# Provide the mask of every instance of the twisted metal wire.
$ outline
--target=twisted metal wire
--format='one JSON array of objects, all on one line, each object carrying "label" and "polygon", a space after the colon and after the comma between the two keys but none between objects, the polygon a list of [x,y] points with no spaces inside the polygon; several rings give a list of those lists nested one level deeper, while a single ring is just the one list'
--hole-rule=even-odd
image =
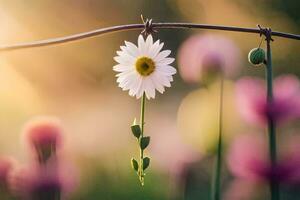
[{"label": "twisted metal wire", "polygon": [[142,24],[131,24],[121,25],[103,28],[98,29],[86,32],[76,34],[68,36],[48,39],[30,42],[20,43],[9,45],[4,45],[0,46],[0,51],[6,51],[13,50],[30,48],[48,46],[52,45],[65,43],[97,36],[109,33],[131,30],[144,30],[141,32],[147,33],[151,33],[156,32],[157,29],[198,29],[217,30],[237,32],[251,33],[256,34],[265,35],[267,39],[269,33],[273,36],[290,39],[296,40],[300,40],[300,35],[295,34],[276,31],[272,31],[271,29],[264,29],[260,27],[256,28],[248,28],[231,26],[215,25],[207,24],[185,23],[153,23],[151,19],[149,21],[148,19]]}]

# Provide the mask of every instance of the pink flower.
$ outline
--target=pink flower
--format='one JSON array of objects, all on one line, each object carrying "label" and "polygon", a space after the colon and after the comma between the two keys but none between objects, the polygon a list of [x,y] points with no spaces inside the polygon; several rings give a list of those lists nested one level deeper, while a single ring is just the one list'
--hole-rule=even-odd
[{"label": "pink flower", "polygon": [[266,124],[269,117],[270,117],[277,122],[283,123],[293,119],[296,119],[300,117],[300,83],[296,76],[290,75],[284,75],[275,79],[274,84],[274,98],[272,104],[267,104],[266,95],[266,88],[263,80],[256,78],[252,78],[248,77],[240,79],[237,83],[236,89],[237,101],[238,106],[241,114],[244,119],[250,123],[262,125]]},{"label": "pink flower", "polygon": [[[276,166],[271,166],[269,159],[267,155],[268,151],[267,145],[264,141],[264,138],[254,134],[240,136],[234,141],[230,149],[228,156],[228,166],[233,175],[238,178],[243,179],[250,181],[257,182],[267,182],[270,180],[274,180],[278,182],[290,184],[297,182],[298,184],[300,181],[300,150],[299,148],[284,152],[279,158]],[[291,137],[291,141],[287,142],[288,146],[293,142],[297,141],[299,146],[300,138]]]},{"label": "pink flower", "polygon": [[228,156],[228,166],[233,175],[241,178],[256,181],[260,181],[264,179],[264,175],[267,167],[268,167],[268,162],[266,145],[263,142],[263,140],[255,135],[246,134],[238,137],[234,140],[231,146]]},{"label": "pink flower", "polygon": [[12,158],[8,157],[1,157],[0,160],[0,185],[1,189],[0,190],[4,189],[4,190],[8,189],[8,179],[11,172],[15,166],[16,161]]},{"label": "pink flower", "polygon": [[37,155],[40,162],[43,162],[47,160],[53,155],[54,155],[61,146],[62,138],[62,128],[58,119],[54,118],[46,117],[42,117],[44,118],[39,118],[32,120],[26,124],[24,131],[24,134],[28,143],[35,151]]},{"label": "pink flower", "polygon": [[58,199],[56,197],[60,196],[60,199],[66,199],[69,194],[74,190],[77,183],[76,179],[76,175],[73,169],[66,165],[59,164],[55,161],[46,165],[32,165],[25,167],[19,169],[15,171],[10,180],[11,188],[15,195],[21,197],[21,199],[35,200],[46,199]]},{"label": "pink flower", "polygon": [[178,59],[179,63],[179,70],[182,77],[186,82],[195,83],[209,79],[213,76],[222,73],[226,76],[231,76],[235,74],[238,69],[240,62],[240,52],[236,45],[229,39],[225,37],[214,35],[208,34],[203,35],[195,35],[187,39],[182,45],[179,51]]}]

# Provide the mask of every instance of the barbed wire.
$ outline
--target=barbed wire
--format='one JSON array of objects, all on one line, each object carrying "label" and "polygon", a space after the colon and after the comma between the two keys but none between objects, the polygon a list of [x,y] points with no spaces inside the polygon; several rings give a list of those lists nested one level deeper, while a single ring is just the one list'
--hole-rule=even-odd
[{"label": "barbed wire", "polygon": [[[40,47],[53,45],[65,43],[74,41],[84,39],[101,35],[109,33],[124,31],[129,30],[145,30],[145,24],[128,24],[126,25],[121,25],[103,28],[98,29],[86,32],[76,34],[68,36],[48,39],[30,42],[20,43],[9,45],[4,45],[0,46],[0,51],[6,51],[22,49]],[[160,29],[200,29],[215,30],[219,30],[237,32],[251,33],[258,34],[262,34],[261,28],[248,28],[231,26],[215,25],[207,24],[185,23],[151,23],[151,28]],[[295,34],[276,31],[272,31],[272,36],[290,39],[296,40],[300,40],[300,35]]]}]

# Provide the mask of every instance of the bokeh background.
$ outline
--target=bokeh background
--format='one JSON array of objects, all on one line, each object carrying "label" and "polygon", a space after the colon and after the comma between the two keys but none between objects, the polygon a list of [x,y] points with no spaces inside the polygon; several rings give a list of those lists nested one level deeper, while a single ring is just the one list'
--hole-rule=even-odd
[{"label": "bokeh background", "polygon": [[[130,166],[130,158],[138,153],[137,144],[130,132],[130,125],[135,117],[139,117],[139,108],[140,102],[117,87],[115,74],[112,70],[114,53],[125,40],[136,42],[139,31],[130,31],[110,34],[61,45],[0,53],[0,154],[14,157],[21,163],[28,163],[28,154],[21,135],[22,127],[30,118],[41,115],[56,116],[62,120],[65,130],[65,157],[76,166],[80,179],[80,184],[71,199],[101,199],[105,200],[126,199],[209,199],[212,160],[209,153],[214,146],[217,122],[218,91],[206,92],[201,90],[202,85],[185,83],[178,73],[173,84],[164,95],[159,95],[153,100],[147,102],[146,113],[146,134],[151,136],[152,140],[147,154],[152,158],[151,168],[147,171],[146,185],[141,187],[135,174]],[[12,1],[0,0],[0,7],[0,44],[3,45],[63,36],[115,25],[134,23],[141,23],[140,14],[152,19],[156,22],[187,22],[220,24],[247,27],[254,27],[258,24],[269,26],[274,30],[299,33],[300,17],[300,2],[292,0],[174,0],[59,0],[16,0]],[[247,61],[247,52],[259,44],[260,38],[253,34],[195,30],[164,30],[153,36],[165,42],[165,47],[172,50],[172,56],[177,58],[179,46],[192,34],[209,34],[222,35],[232,39],[241,50],[240,73],[226,84],[225,134],[240,134],[245,128],[256,130],[243,122],[236,112],[233,100],[233,81],[244,75],[264,76],[264,68],[252,67]],[[300,75],[299,60],[300,42],[276,38],[273,44],[274,75],[285,73]],[[231,183],[232,177],[224,166],[224,193]],[[298,199],[293,189],[289,189],[284,199]],[[197,127],[188,128],[190,124],[197,124]]]}]

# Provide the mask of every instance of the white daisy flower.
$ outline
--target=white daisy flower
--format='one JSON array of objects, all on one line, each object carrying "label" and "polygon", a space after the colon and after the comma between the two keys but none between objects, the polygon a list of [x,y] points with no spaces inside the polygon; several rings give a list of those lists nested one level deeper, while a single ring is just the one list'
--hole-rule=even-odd
[{"label": "white daisy flower", "polygon": [[113,58],[118,64],[113,67],[113,71],[119,72],[116,76],[120,87],[124,90],[129,90],[129,95],[139,98],[145,93],[148,99],[155,98],[155,89],[161,93],[165,92],[165,87],[170,87],[173,80],[172,75],[176,74],[176,69],[170,65],[176,59],[168,57],[172,51],[166,50],[160,51],[163,47],[164,43],[162,43],[158,40],[154,43],[151,35],[148,36],[146,40],[144,40],[143,36],[139,34],[138,41],[138,46],[130,42],[125,41],[125,46],[121,46],[121,51],[117,51],[117,56]]}]

